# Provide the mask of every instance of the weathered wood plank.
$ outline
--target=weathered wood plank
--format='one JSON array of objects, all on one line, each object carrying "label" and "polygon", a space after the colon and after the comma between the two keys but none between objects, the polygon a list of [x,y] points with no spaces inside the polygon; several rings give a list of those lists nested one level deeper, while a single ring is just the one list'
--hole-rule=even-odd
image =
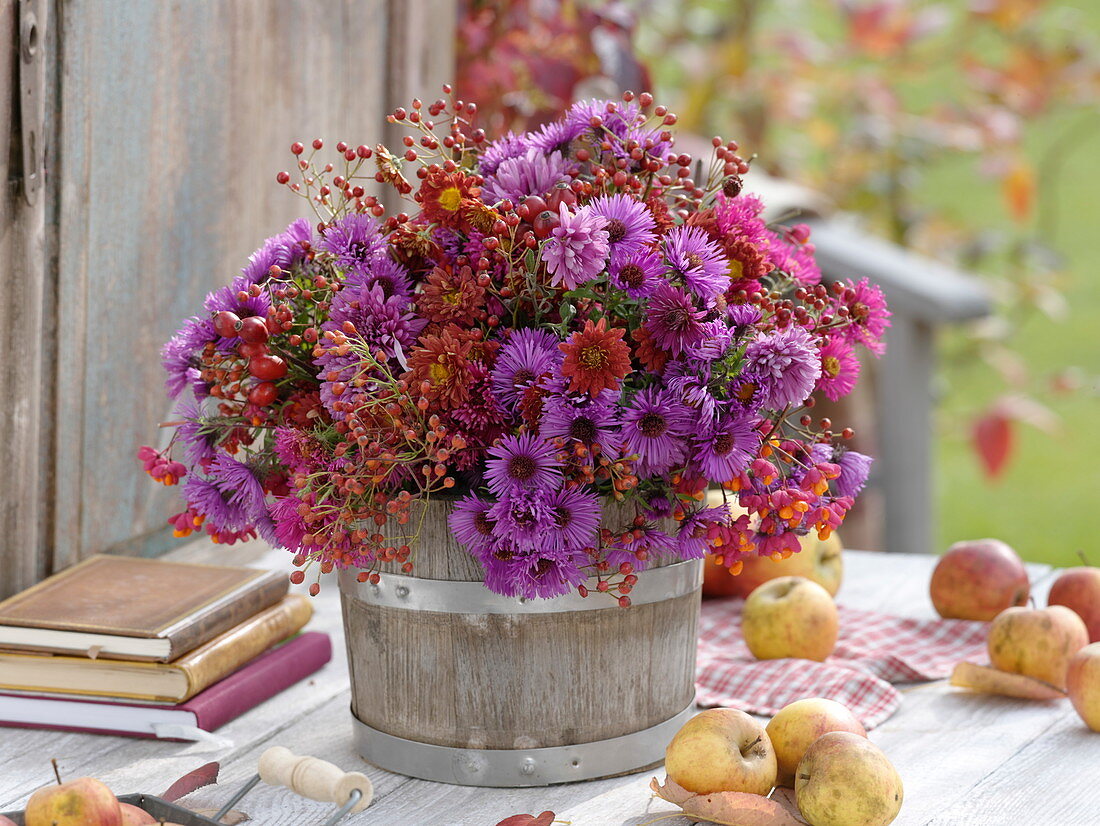
[{"label": "weathered wood plank", "polygon": [[[34,583],[45,573],[46,526],[50,517],[50,503],[46,491],[50,445],[55,423],[48,420],[50,395],[47,366],[52,363],[53,342],[46,305],[51,300],[46,255],[46,222],[48,191],[39,190],[32,206],[24,199],[21,180],[32,161],[23,157],[21,110],[19,73],[34,71],[19,57],[19,3],[15,0],[0,0],[0,183],[0,258],[3,264],[4,301],[0,308],[0,399],[4,400],[0,421],[0,527],[0,600]],[[44,19],[37,59],[52,69],[53,40]],[[52,118],[45,133],[38,135],[38,152],[53,151]],[[22,112],[23,119],[31,119],[31,112]],[[43,4],[44,16],[49,4]]]},{"label": "weathered wood plank", "polygon": [[163,520],[178,507],[175,491],[163,491],[142,478],[132,455],[139,444],[157,440],[156,424],[171,412],[162,391],[157,349],[187,316],[199,312],[205,292],[228,282],[263,238],[307,211],[303,202],[276,187],[273,174],[290,163],[289,143],[317,136],[370,143],[380,138],[387,8],[383,0],[343,0],[320,6],[307,0],[134,3],[123,0],[75,0],[60,5],[65,35],[61,47],[61,202],[58,258],[65,329],[59,363],[59,420],[72,426],[72,442],[59,452],[55,568],[107,548],[134,553],[164,551]]}]

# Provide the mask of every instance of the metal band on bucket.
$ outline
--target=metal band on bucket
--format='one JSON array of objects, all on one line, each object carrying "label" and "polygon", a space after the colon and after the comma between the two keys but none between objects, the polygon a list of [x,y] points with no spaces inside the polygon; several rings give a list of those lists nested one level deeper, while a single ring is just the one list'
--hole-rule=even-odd
[{"label": "metal band on bucket", "polygon": [[365,760],[383,769],[431,781],[471,786],[510,787],[540,786],[612,776],[638,770],[662,761],[667,744],[694,712],[694,700],[682,712],[652,727],[615,738],[574,745],[527,749],[468,749],[444,747],[395,737],[372,728],[352,715],[356,750]]},{"label": "metal band on bucket", "polygon": [[[595,579],[590,582],[589,597],[583,598],[575,592],[551,599],[528,599],[503,596],[490,591],[482,582],[426,579],[390,573],[383,574],[378,584],[358,583],[356,570],[346,569],[339,573],[339,585],[342,593],[371,605],[386,607],[444,613],[473,614],[536,614],[608,609],[622,610],[611,596],[595,591]],[[642,572],[629,595],[632,606],[669,600],[689,594],[700,587],[702,580],[702,560],[688,560]]]}]

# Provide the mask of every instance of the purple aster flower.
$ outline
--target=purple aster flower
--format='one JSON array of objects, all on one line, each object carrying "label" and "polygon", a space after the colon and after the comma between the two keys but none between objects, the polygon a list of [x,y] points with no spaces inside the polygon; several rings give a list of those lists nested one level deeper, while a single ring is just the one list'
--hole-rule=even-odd
[{"label": "purple aster flower", "polygon": [[585,207],[572,214],[563,202],[559,207],[560,224],[552,230],[551,235],[542,246],[541,255],[552,277],[551,284],[570,290],[596,277],[606,266],[609,249],[608,233],[604,227],[608,221]]},{"label": "purple aster flower", "polygon": [[546,503],[552,518],[543,528],[545,540],[549,547],[573,551],[580,551],[594,544],[601,519],[601,507],[597,495],[577,489],[567,489],[563,488],[548,496]]},{"label": "purple aster flower", "polygon": [[505,491],[504,495],[487,510],[484,518],[492,521],[498,538],[516,551],[524,553],[543,547],[547,526],[552,523],[553,515],[548,504],[547,492],[539,490],[513,488]]},{"label": "purple aster flower", "polygon": [[856,497],[862,490],[866,483],[873,460],[872,457],[850,450],[843,450],[836,461],[840,468],[840,475],[834,482],[838,496]]},{"label": "purple aster flower", "polygon": [[229,502],[225,493],[214,483],[192,473],[183,487],[183,495],[188,505],[205,518],[206,522],[217,531],[238,531],[249,528],[246,516],[240,507]]},{"label": "purple aster flower", "polygon": [[677,552],[682,559],[695,559],[702,558],[711,550],[711,542],[709,536],[709,528],[715,524],[728,524],[730,516],[728,508],[723,505],[699,510],[686,516],[682,521],[676,538],[677,542]]},{"label": "purple aster flower", "polygon": [[406,268],[392,259],[386,252],[372,259],[369,264],[349,270],[345,277],[344,288],[359,287],[371,288],[378,285],[381,289],[385,298],[396,296],[410,298],[412,294],[412,283]]},{"label": "purple aster flower", "polygon": [[650,211],[643,202],[625,194],[618,194],[594,199],[588,206],[596,214],[606,219],[604,228],[607,232],[612,255],[627,256],[645,251],[655,239],[656,223]]},{"label": "purple aster flower", "polygon": [[482,432],[501,427],[507,422],[510,416],[500,404],[494,392],[491,378],[487,368],[479,362],[471,362],[468,367],[469,377],[467,382],[469,389],[469,397],[463,404],[453,409],[449,415],[460,423],[467,431]]},{"label": "purple aster flower", "polygon": [[741,335],[761,320],[763,316],[762,311],[755,305],[748,303],[742,304],[731,304],[727,306],[725,318],[729,326],[734,330],[737,335]]},{"label": "purple aster flower", "polygon": [[288,268],[305,258],[307,247],[313,242],[313,231],[309,220],[305,218],[299,218],[290,224],[284,232],[277,236],[278,242],[282,245],[287,263],[284,268]]},{"label": "purple aster flower", "polygon": [[625,454],[640,456],[635,466],[638,477],[661,476],[684,460],[685,444],[682,438],[691,432],[690,414],[671,391],[651,387],[639,391],[631,401],[631,405],[623,414],[622,436]]},{"label": "purple aster flower", "polygon": [[727,290],[730,284],[729,263],[716,245],[710,241],[703,230],[695,226],[681,225],[671,229],[662,239],[662,249],[671,268],[683,277],[685,285],[708,304]]},{"label": "purple aster flower", "polygon": [[629,253],[612,252],[610,261],[609,272],[612,284],[616,287],[625,291],[631,298],[640,299],[651,295],[660,283],[665,272],[665,266],[662,258],[655,250],[644,249]]},{"label": "purple aster flower", "polygon": [[350,213],[338,219],[326,229],[323,237],[319,244],[320,248],[333,254],[339,267],[352,270],[361,269],[370,270],[370,266],[374,259],[386,254],[386,240],[375,217],[366,213]]},{"label": "purple aster flower", "polygon": [[167,374],[165,385],[168,396],[172,399],[177,398],[186,386],[190,385],[197,399],[206,396],[208,391],[207,384],[201,377],[199,366],[201,353],[206,344],[219,338],[210,318],[192,317],[186,321],[179,331],[163,345],[161,352],[161,363]]},{"label": "purple aster flower", "polygon": [[525,433],[518,436],[507,436],[486,451],[490,457],[486,462],[486,473],[487,483],[491,491],[499,496],[510,490],[539,491],[556,489],[561,483],[561,471],[555,448],[547,441],[530,433]]},{"label": "purple aster flower", "polygon": [[548,331],[526,328],[513,333],[501,349],[492,372],[492,380],[494,392],[502,403],[513,405],[518,403],[521,391],[534,382],[553,373],[564,357],[558,346],[560,340]]},{"label": "purple aster flower", "polygon": [[478,161],[478,170],[482,176],[487,177],[493,175],[502,162],[525,154],[532,145],[532,139],[530,133],[518,135],[510,131],[491,143],[481,154]]},{"label": "purple aster flower", "polygon": [[492,505],[471,494],[456,503],[448,518],[449,526],[456,540],[465,546],[469,552],[479,557],[489,552],[493,545],[495,533],[495,523],[487,514]]},{"label": "purple aster flower", "polygon": [[176,439],[184,445],[185,456],[190,466],[195,467],[212,458],[215,453],[214,440],[215,434],[213,430],[206,427],[201,409],[195,404],[188,402],[182,402],[176,407],[175,415],[184,419],[183,423],[179,425],[176,431]]},{"label": "purple aster flower", "polygon": [[568,156],[571,143],[577,138],[589,127],[587,123],[582,124],[567,120],[561,120],[543,125],[533,132],[527,133],[526,138],[530,141],[529,145],[540,152],[548,154],[556,151]]},{"label": "purple aster flower", "polygon": [[529,149],[524,155],[502,161],[494,174],[487,177],[481,191],[481,199],[488,204],[494,204],[507,199],[518,205],[528,195],[546,196],[557,184],[569,181],[567,160],[559,153],[544,154],[536,149]]},{"label": "purple aster flower", "polygon": [[515,595],[529,599],[536,598],[548,599],[566,594],[585,580],[585,575],[570,555],[552,556],[543,551],[526,562],[528,563],[514,572],[514,581]]},{"label": "purple aster flower", "polygon": [[540,434],[547,439],[561,438],[567,446],[572,440],[588,446],[599,445],[604,455],[615,459],[618,433],[616,418],[617,407],[614,394],[606,391],[594,398],[584,394],[578,397],[555,394],[548,397],[544,403],[542,420],[540,424]]},{"label": "purple aster flower", "polygon": [[812,337],[802,327],[792,326],[756,339],[745,349],[745,368],[774,378],[775,383],[769,390],[768,396],[763,399],[763,407],[771,409],[780,409],[789,405],[799,404],[812,393],[821,371],[821,361]]},{"label": "purple aster flower", "polygon": [[[239,294],[247,292],[252,283],[243,276],[238,276],[231,284],[209,293],[204,300],[204,309],[213,314],[223,310],[233,312],[242,318],[249,316],[266,316],[271,306],[270,299],[265,291],[256,296],[247,295],[242,301]],[[238,342],[235,336],[231,341]]]},{"label": "purple aster flower", "polygon": [[707,330],[703,322],[706,313],[697,309],[690,295],[682,290],[667,283],[661,283],[648,299],[645,325],[657,345],[674,356],[678,356],[700,344],[706,338]]},{"label": "purple aster flower", "polygon": [[663,376],[666,388],[687,406],[697,409],[702,419],[709,419],[718,415],[718,406],[709,386],[711,381],[711,362],[702,360],[681,358],[669,361]]},{"label": "purple aster flower", "polygon": [[267,505],[262,483],[248,465],[234,459],[226,454],[218,454],[210,464],[209,471],[213,482],[226,496],[230,504],[239,508],[247,517],[251,524],[267,518]]},{"label": "purple aster flower", "polygon": [[725,395],[727,402],[727,407],[747,413],[757,413],[764,405],[765,400],[771,398],[775,390],[777,379],[769,373],[748,369],[744,369],[728,383],[725,389]]},{"label": "purple aster flower", "polygon": [[308,221],[299,218],[281,233],[266,239],[262,246],[250,255],[248,265],[242,269],[243,276],[250,283],[262,283],[268,279],[271,266],[278,266],[284,270],[290,269],[292,265],[304,257],[305,252],[301,242],[312,240],[312,231]]},{"label": "purple aster flower", "polygon": [[753,426],[753,419],[748,416],[726,416],[706,423],[692,439],[692,462],[711,482],[722,483],[732,480],[755,456],[760,444],[760,436]]}]

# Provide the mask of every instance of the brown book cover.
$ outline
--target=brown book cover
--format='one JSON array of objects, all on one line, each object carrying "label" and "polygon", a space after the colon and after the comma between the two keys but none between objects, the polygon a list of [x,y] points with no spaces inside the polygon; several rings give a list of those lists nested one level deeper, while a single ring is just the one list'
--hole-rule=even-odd
[{"label": "brown book cover", "polygon": [[0,652],[0,689],[85,695],[173,703],[182,702],[232,673],[305,626],[312,614],[310,599],[300,595],[288,595],[281,601],[171,663],[135,662],[42,654]]},{"label": "brown book cover", "polygon": [[285,572],[97,554],[0,603],[0,649],[58,652],[102,658],[165,662],[178,658],[279,601],[288,592],[289,578]]}]

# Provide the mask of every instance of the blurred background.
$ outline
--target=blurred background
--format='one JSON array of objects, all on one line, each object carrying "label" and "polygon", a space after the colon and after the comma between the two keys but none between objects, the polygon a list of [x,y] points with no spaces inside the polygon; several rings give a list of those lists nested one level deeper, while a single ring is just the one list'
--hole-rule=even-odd
[{"label": "blurred background", "polygon": [[849,547],[936,552],[956,540],[996,535],[1031,560],[1072,566],[1080,550],[1100,561],[1091,519],[1100,491],[1100,341],[1096,194],[1100,181],[1100,3],[1033,0],[193,0],[0,0],[0,175],[0,255],[6,263],[0,317],[0,533],[0,597],[96,551],[154,555],[176,546],[165,520],[179,508],[174,491],[149,484],[133,456],[170,415],[157,352],[210,289],[226,284],[258,244],[306,210],[274,182],[295,140],[395,141],[384,115],[415,97],[433,100],[446,80],[480,106],[481,125],[491,134],[536,126],[579,98],[650,89],[679,116],[681,146],[708,145],[713,133],[738,140],[754,168],[746,183],[766,196],[776,219],[809,222],[827,278],[869,277],[882,283],[896,315],[887,353],[834,418],[855,424],[861,448],[878,456],[872,487],[842,532]]},{"label": "blurred background", "polygon": [[[934,543],[937,551],[960,539],[994,535],[1011,543],[1027,560],[1079,565],[1078,551],[1100,558],[1089,514],[1100,498],[1100,336],[1093,316],[1100,307],[1100,284],[1094,274],[1100,242],[1095,231],[1100,147],[1100,3],[1033,0],[735,0],[603,2],[464,0],[458,41],[459,83],[467,96],[490,103],[494,127],[527,128],[577,97],[646,85],[679,116],[680,131],[736,138],[755,169],[803,185],[858,223],[862,230],[982,279],[992,310],[980,320],[937,328],[932,453]],[[863,422],[866,410],[845,411]]]}]

